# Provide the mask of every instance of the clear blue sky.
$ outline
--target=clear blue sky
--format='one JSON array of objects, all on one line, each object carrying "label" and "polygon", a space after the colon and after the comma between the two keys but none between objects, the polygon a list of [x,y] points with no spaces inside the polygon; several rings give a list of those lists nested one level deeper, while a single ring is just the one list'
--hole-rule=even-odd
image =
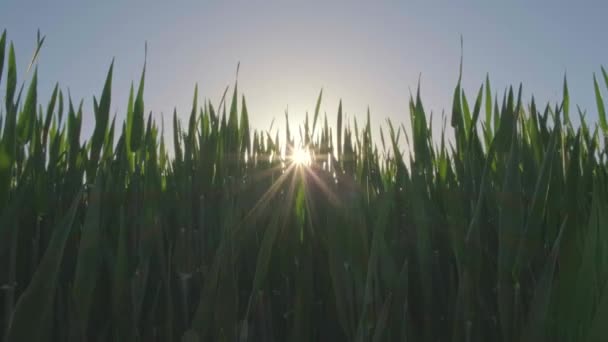
[{"label": "clear blue sky", "polygon": [[189,113],[195,83],[199,83],[199,94],[217,104],[225,87],[233,84],[237,62],[241,62],[239,89],[245,92],[254,127],[267,129],[273,116],[282,128],[284,110],[289,105],[291,116],[299,120],[305,110],[312,111],[319,89],[324,88],[323,108],[333,122],[340,97],[348,114],[363,118],[367,107],[371,108],[372,120],[382,122],[387,118],[400,122],[409,122],[407,105],[409,90],[415,91],[418,75],[422,73],[422,95],[426,108],[437,113],[451,108],[451,98],[458,75],[460,35],[464,36],[464,86],[471,98],[489,72],[494,91],[501,95],[506,86],[523,82],[526,99],[533,93],[540,102],[560,99],[563,75],[567,72],[572,103],[587,108],[589,118],[597,118],[591,76],[602,64],[608,66],[608,48],[606,22],[608,7],[607,1],[474,1],[331,2],[299,1],[168,1],[2,0],[0,4],[0,28],[8,29],[8,37],[15,42],[19,67],[19,82],[30,79],[24,72],[34,49],[37,28],[47,37],[39,59],[39,91],[45,104],[55,81],[65,90],[69,88],[74,99],[84,99],[86,112],[84,134],[92,130],[92,95],[99,95],[111,58],[116,57],[112,110],[123,119],[131,80],[137,82],[144,59],[144,41],[149,47],[145,99],[146,111],[165,112],[165,124],[175,105],[183,118]]}]

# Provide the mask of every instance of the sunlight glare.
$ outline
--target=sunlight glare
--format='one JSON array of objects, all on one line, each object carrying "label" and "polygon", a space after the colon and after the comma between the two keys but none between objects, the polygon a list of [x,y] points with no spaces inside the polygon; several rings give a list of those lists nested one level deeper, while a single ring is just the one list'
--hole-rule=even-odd
[{"label": "sunlight glare", "polygon": [[311,164],[311,156],[309,151],[305,149],[301,148],[296,148],[292,153],[292,154],[291,158],[293,163],[299,166],[310,166]]}]

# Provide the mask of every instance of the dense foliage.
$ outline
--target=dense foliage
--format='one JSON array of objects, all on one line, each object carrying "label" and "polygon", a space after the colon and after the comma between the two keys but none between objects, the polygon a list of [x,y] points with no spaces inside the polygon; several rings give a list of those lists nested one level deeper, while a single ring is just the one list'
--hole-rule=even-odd
[{"label": "dense foliage", "polygon": [[[38,103],[36,70],[24,93],[17,85],[15,51],[3,33],[0,43],[0,83],[5,71],[5,106],[0,112],[0,234],[1,335],[8,341],[463,341],[601,341],[608,335],[608,171],[604,139],[608,133],[601,84],[608,81],[605,70],[595,82],[599,124],[588,124],[579,109],[580,125],[573,127],[566,81],[561,103],[540,108],[533,102],[522,104],[521,91],[508,90],[499,102],[492,94],[488,79],[480,89],[471,108],[458,82],[454,93],[450,127],[454,139],[433,136],[419,93],[410,99],[409,127],[386,124],[378,140],[372,140],[369,118],[364,126],[344,121],[341,105],[333,128],[319,115],[320,95],[313,116],[302,125],[300,147],[287,126],[280,136],[251,129],[244,97],[240,102],[235,84],[232,98],[215,107],[209,102],[198,105],[196,89],[190,118],[184,126],[174,112],[171,135],[144,114],[144,70],[136,93],[132,87],[125,123],[110,117],[112,66],[100,97],[94,100],[95,127],[91,137],[80,137],[82,118],[88,113],[56,88],[45,108]],[[288,155],[298,147],[313,156],[310,165],[292,162]],[[165,133],[173,140],[171,154],[165,146]],[[409,153],[399,151],[405,138]]]}]

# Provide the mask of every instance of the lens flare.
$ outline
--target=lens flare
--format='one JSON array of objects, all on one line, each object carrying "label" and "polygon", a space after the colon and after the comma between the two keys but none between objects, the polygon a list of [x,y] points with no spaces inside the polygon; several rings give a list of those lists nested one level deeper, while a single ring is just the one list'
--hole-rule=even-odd
[{"label": "lens flare", "polygon": [[311,156],[309,151],[305,149],[301,148],[298,148],[294,149],[291,155],[291,160],[295,165],[300,166],[310,166],[311,164]]}]

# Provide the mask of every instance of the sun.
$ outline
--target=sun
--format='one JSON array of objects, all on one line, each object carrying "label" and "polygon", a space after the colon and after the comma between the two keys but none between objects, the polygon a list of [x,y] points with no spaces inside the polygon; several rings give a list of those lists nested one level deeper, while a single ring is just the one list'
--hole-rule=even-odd
[{"label": "sun", "polygon": [[295,165],[300,166],[310,166],[311,164],[311,157],[310,153],[307,149],[301,148],[295,148],[292,153],[291,156],[291,160]]}]

